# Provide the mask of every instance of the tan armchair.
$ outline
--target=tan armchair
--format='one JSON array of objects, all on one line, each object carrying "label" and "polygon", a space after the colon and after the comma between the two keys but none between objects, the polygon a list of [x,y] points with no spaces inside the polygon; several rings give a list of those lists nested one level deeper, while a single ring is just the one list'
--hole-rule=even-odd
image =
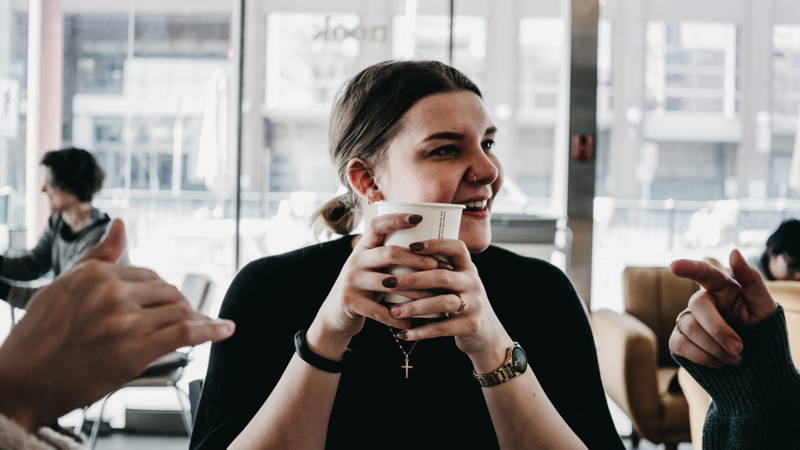
[{"label": "tan armchair", "polygon": [[[800,282],[784,281],[767,282],[767,286],[774,299],[783,306],[787,324],[790,348],[795,365],[800,367]],[[679,381],[689,406],[693,449],[702,450],[702,431],[707,411],[711,401],[710,397],[698,383],[683,369],[679,370]]]},{"label": "tan armchair", "polygon": [[600,310],[592,313],[592,323],[598,346],[598,357],[603,384],[609,396],[632,420],[634,445],[638,444],[638,438],[643,437],[656,444],[664,443],[667,449],[676,449],[678,443],[690,441],[688,406],[683,394],[670,392],[669,386],[679,368],[671,358],[668,347],[668,340],[678,313],[685,308],[689,298],[697,290],[697,286],[691,281],[674,276],[667,267],[627,267],[623,273],[624,304],[625,312],[621,314],[608,310]]}]

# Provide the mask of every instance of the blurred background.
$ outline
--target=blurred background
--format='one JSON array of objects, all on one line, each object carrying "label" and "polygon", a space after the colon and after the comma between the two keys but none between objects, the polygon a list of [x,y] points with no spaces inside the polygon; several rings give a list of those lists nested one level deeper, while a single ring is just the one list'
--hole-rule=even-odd
[{"label": "blurred background", "polygon": [[[0,250],[22,249],[36,241],[48,215],[37,170],[42,151],[70,145],[92,150],[108,174],[95,205],[127,222],[130,258],[178,285],[187,273],[204,273],[214,281],[211,312],[215,315],[229,282],[241,266],[258,257],[280,253],[316,242],[307,223],[311,212],[339,188],[326,146],[328,112],[338,86],[365,66],[385,59],[422,58],[448,61],[477,81],[499,130],[496,148],[505,169],[506,187],[494,208],[497,244],[549,260],[567,270],[590,309],[623,310],[622,270],[629,265],[663,265],[677,257],[715,257],[724,261],[734,246],[751,255],[761,250],[768,235],[783,220],[800,214],[800,6],[793,0],[539,0],[534,2],[519,0],[246,0],[1,0],[0,13]],[[175,409],[175,397],[142,388],[120,391],[105,410],[112,427],[123,427],[125,408]],[[575,132],[595,137],[587,177],[568,151]],[[180,384],[205,375],[208,347],[197,348]],[[0,337],[12,326],[4,302],[0,306]]]}]

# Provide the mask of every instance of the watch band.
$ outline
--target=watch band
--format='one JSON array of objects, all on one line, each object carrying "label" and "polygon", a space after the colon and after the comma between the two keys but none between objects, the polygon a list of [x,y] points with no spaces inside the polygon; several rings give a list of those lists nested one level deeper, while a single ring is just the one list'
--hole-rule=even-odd
[{"label": "watch band", "polygon": [[301,328],[294,336],[294,342],[297,355],[308,364],[318,369],[331,373],[340,373],[342,370],[351,350],[348,348],[344,353],[342,361],[335,361],[324,357],[313,352],[308,346],[306,340],[306,330]]},{"label": "watch band", "polygon": [[473,374],[481,387],[493,387],[504,383],[514,378],[524,372],[517,372],[513,367],[512,355],[514,350],[519,344],[514,341],[514,345],[507,350],[506,358],[501,366],[493,371],[481,374],[478,374],[477,371],[473,370]]}]

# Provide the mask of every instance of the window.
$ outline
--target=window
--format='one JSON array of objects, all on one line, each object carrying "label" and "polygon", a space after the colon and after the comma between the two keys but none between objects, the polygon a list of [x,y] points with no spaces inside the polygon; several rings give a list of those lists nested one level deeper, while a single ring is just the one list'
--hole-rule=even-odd
[{"label": "window", "polygon": [[25,114],[27,70],[27,47],[28,43],[27,20],[27,6],[18,4],[12,5],[8,2],[0,6],[0,34],[4,49],[0,51],[0,227],[3,231],[0,235],[0,249],[24,245],[24,239],[17,239],[8,233],[9,227],[16,231],[25,225],[25,181],[26,145],[26,118]]},{"label": "window", "polygon": [[[726,262],[731,248],[738,247],[748,256],[762,251],[767,237],[783,219],[796,215],[800,207],[796,201],[800,184],[800,153],[796,140],[800,102],[800,25],[791,22],[797,15],[797,6],[789,3],[726,2],[726,8],[700,8],[690,1],[677,0],[665,8],[663,2],[648,0],[639,8],[624,8],[622,2],[607,0],[602,7],[598,47],[598,149],[592,294],[592,308],[622,309],[621,271],[628,265],[665,265],[677,257],[713,257]],[[610,86],[614,102],[606,113],[601,95]],[[603,20],[610,24],[613,39],[603,40]],[[637,45],[643,32],[646,46]]]},{"label": "window", "polygon": [[663,112],[693,112],[716,113],[732,116],[738,112],[738,86],[737,29],[733,24],[693,22],[669,23],[654,21],[647,24],[647,110]]}]

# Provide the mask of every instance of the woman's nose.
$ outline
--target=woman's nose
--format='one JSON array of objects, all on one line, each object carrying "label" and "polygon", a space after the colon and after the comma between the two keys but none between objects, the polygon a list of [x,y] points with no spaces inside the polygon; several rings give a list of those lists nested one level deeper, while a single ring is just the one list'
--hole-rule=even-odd
[{"label": "woman's nose", "polygon": [[465,175],[468,182],[479,182],[483,184],[492,184],[497,178],[499,174],[499,170],[497,166],[488,156],[482,148],[481,151],[474,156],[470,166]]}]

